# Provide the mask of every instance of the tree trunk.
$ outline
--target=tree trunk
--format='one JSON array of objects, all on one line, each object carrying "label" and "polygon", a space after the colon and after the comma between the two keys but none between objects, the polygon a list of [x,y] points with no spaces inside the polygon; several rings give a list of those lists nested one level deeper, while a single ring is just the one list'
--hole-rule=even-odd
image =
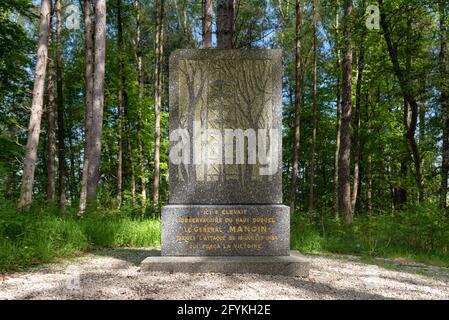
[{"label": "tree trunk", "polygon": [[345,0],[345,23],[344,27],[345,31],[345,55],[343,63],[343,76],[342,99],[342,114],[340,143],[339,166],[339,204],[340,212],[345,215],[347,223],[351,225],[353,216],[351,204],[350,181],[350,160],[351,138],[351,124],[352,102],[352,56],[353,52],[352,47],[352,36],[351,25],[353,10],[352,0]]},{"label": "tree trunk", "polygon": [[312,117],[312,141],[311,154],[309,176],[309,210],[312,211],[315,209],[315,163],[316,159],[315,155],[316,151],[317,127],[317,52],[318,48],[317,43],[317,0],[313,0],[313,5],[312,9],[313,13],[312,16],[313,24],[312,22],[313,50],[313,54],[312,61],[313,66],[312,95],[313,104]]},{"label": "tree trunk", "polygon": [[106,44],[106,0],[96,0],[96,12],[95,39],[95,64],[94,77],[93,98],[92,119],[91,142],[89,157],[89,171],[87,187],[87,197],[88,201],[94,204],[97,197],[97,190],[100,177],[101,140],[103,116],[104,92],[104,78],[105,66]]},{"label": "tree trunk", "polygon": [[56,39],[57,43],[57,98],[58,138],[58,155],[59,177],[59,207],[64,208],[66,200],[65,191],[65,148],[64,143],[65,139],[64,124],[64,109],[63,90],[62,67],[62,25],[61,0],[56,0],[55,7],[56,9],[57,25]]},{"label": "tree trunk", "polygon": [[130,124],[129,111],[128,96],[126,91],[124,91],[124,113],[125,117],[124,121],[124,125],[126,133],[127,146],[130,165],[131,175],[131,198],[132,208],[134,209],[136,206],[136,186],[135,175],[134,160],[131,141],[131,128]]},{"label": "tree trunk", "polygon": [[372,186],[372,162],[371,155],[368,155],[367,164],[367,180],[368,178],[367,185],[367,205],[368,213],[371,213],[372,211],[373,206],[372,201],[372,193],[373,195]]},{"label": "tree trunk", "polygon": [[218,0],[216,21],[217,29],[217,45],[219,49],[232,49],[234,46],[234,34],[235,30],[234,11],[234,0]]},{"label": "tree trunk", "polygon": [[83,161],[83,169],[81,183],[79,211],[79,215],[83,214],[86,208],[87,183],[89,172],[89,155],[91,151],[91,142],[92,138],[91,135],[93,111],[92,112],[93,104],[93,89],[94,83],[93,72],[94,54],[92,15],[92,5],[91,0],[83,0],[84,14],[84,20],[85,28],[84,32],[85,38],[85,137]]},{"label": "tree trunk", "polygon": [[142,61],[141,27],[140,0],[135,0],[134,4],[136,12],[136,56],[138,72],[138,93],[139,101],[138,112],[137,135],[139,154],[140,179],[141,185],[141,213],[144,214],[146,207],[146,187],[145,164],[145,152],[141,136],[141,131],[145,126],[145,122],[144,117],[142,113],[142,107],[144,95],[144,77]]},{"label": "tree trunk", "polygon": [[341,56],[339,34],[339,19],[340,1],[338,0],[336,2],[335,30],[336,44],[336,53],[335,51],[336,59],[337,82],[336,89],[336,145],[334,159],[334,207],[335,217],[338,218],[339,216],[339,162],[341,127],[341,75],[340,71],[341,65]]},{"label": "tree trunk", "polygon": [[212,14],[213,10],[212,5],[212,0],[203,0],[203,47],[204,49],[208,49],[212,47]]},{"label": "tree trunk", "polygon": [[[419,193],[419,201],[425,201],[425,190],[423,176],[421,157],[415,137],[418,113],[418,104],[413,93],[412,86],[410,79],[407,75],[409,70],[404,71],[400,66],[397,49],[397,44],[392,41],[389,22],[383,9],[384,0],[378,0],[381,13],[381,24],[391,61],[393,65],[393,70],[399,82],[404,99],[406,103],[406,111],[411,113],[406,125],[406,139],[408,144],[409,152],[411,153],[415,167],[415,178]],[[409,27],[411,24],[411,16],[408,21]],[[412,65],[409,61],[406,65]]]},{"label": "tree trunk", "polygon": [[353,213],[355,212],[358,198],[359,194],[358,195],[360,180],[360,171],[361,153],[360,138],[361,116],[361,92],[363,79],[363,75],[365,66],[364,51],[364,40],[362,39],[360,46],[358,59],[356,91],[356,106],[354,124],[354,174],[353,179],[352,200],[351,204]]},{"label": "tree trunk", "polygon": [[159,195],[160,173],[160,150],[161,128],[160,129],[161,114],[162,83],[163,51],[163,30],[164,0],[159,0],[157,14],[156,35],[156,39],[155,46],[156,44],[155,81],[155,140],[154,163],[153,197],[153,209],[156,210],[159,204]]},{"label": "tree trunk", "polygon": [[440,50],[439,57],[440,79],[441,105],[442,121],[443,135],[442,158],[441,180],[440,201],[440,207],[446,209],[447,205],[448,178],[449,166],[449,92],[447,62],[447,30],[446,21],[447,17],[443,1],[440,1],[439,8],[439,24]]},{"label": "tree trunk", "polygon": [[37,152],[43,107],[43,101],[45,82],[48,53],[48,41],[50,17],[50,0],[42,0],[40,12],[39,37],[34,81],[33,94],[30,118],[28,128],[27,144],[26,147],[20,197],[18,205],[20,209],[24,209],[30,205],[32,200],[32,192],[33,186]]},{"label": "tree trunk", "polygon": [[56,153],[56,144],[55,121],[55,92],[54,69],[54,64],[53,35],[53,15],[50,19],[49,41],[50,53],[48,59],[48,103],[47,107],[48,111],[48,170],[47,200],[51,202],[54,201],[55,196],[56,184],[56,163],[55,159]]},{"label": "tree trunk", "polygon": [[301,104],[301,94],[302,76],[301,51],[302,29],[302,0],[296,0],[296,21],[295,34],[296,40],[295,49],[295,57],[296,61],[295,70],[295,113],[294,134],[293,157],[291,180],[290,206],[291,214],[295,214],[296,205],[297,183],[297,179],[299,171],[299,160],[300,138],[300,126]]},{"label": "tree trunk", "polygon": [[118,144],[117,177],[117,196],[118,208],[120,208],[122,203],[122,196],[123,158],[122,129],[123,121],[123,117],[122,112],[123,108],[122,103],[123,105],[123,72],[124,66],[122,54],[123,44],[123,37],[122,14],[122,4],[121,0],[117,0],[117,12],[118,34],[118,41],[119,63],[119,76],[118,101]]}]

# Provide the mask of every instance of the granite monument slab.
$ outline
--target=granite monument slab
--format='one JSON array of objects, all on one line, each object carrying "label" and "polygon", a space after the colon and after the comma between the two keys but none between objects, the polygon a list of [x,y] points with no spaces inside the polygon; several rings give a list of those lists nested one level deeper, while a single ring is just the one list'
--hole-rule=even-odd
[{"label": "granite monument slab", "polygon": [[158,270],[180,261],[196,263],[204,262],[204,268],[182,267],[186,270],[216,270],[220,260],[231,270],[252,271],[260,273],[281,270],[287,274],[305,276],[309,265],[297,256],[290,256],[290,209],[282,204],[282,81],[283,71],[281,50],[262,49],[252,50],[200,50],[186,49],[173,52],[170,57],[170,70],[169,105],[170,109],[169,132],[170,143],[169,166],[169,204],[162,208],[161,258],[150,257],[144,264],[146,270]]}]

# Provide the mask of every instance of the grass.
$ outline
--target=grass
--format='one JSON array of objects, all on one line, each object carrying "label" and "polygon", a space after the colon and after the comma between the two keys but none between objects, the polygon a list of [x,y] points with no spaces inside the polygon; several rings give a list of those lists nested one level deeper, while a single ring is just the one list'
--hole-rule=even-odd
[{"label": "grass", "polygon": [[[100,212],[86,214],[82,219],[76,217],[76,210],[68,208],[63,214],[57,210],[37,205],[26,213],[18,213],[12,206],[0,200],[0,272],[20,270],[34,265],[53,261],[57,258],[78,255],[87,250],[108,247],[152,247],[160,245],[160,221],[156,219],[134,217],[129,210],[104,210]],[[358,255],[366,258],[379,257],[408,259],[420,262],[449,266],[449,218],[437,208],[427,206],[409,209],[403,212],[378,212],[367,215],[355,217],[353,225],[349,227],[343,221],[332,218],[332,213],[320,212],[296,214],[292,216],[291,247],[304,253],[333,253]]]},{"label": "grass", "polygon": [[0,214],[0,272],[19,270],[38,264],[50,262],[57,258],[75,255],[87,250],[102,247],[141,246],[158,246],[160,242],[160,225],[159,220],[147,219],[138,219],[112,211],[107,211],[103,213],[91,213],[80,219],[76,217],[75,211],[68,210],[63,214],[58,214],[57,210],[33,208],[29,213],[18,213],[10,207],[2,206]]},{"label": "grass", "polygon": [[433,206],[412,207],[400,212],[377,212],[367,215],[355,217],[352,226],[347,226],[344,221],[333,218],[331,214],[323,213],[311,213],[295,215],[292,220],[291,245],[293,249],[306,253],[326,253],[349,254],[361,256],[365,258],[379,257],[390,258],[397,258],[443,266],[449,266],[449,220],[444,212]]}]

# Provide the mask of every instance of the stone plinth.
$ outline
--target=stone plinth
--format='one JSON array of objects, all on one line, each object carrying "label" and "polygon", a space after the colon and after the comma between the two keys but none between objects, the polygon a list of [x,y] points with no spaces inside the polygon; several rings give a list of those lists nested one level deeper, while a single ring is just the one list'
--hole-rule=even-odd
[{"label": "stone plinth", "polygon": [[169,205],[162,208],[162,231],[161,248],[163,256],[193,256],[197,255],[204,256],[246,256],[250,255],[261,256],[288,256],[290,252],[290,226],[289,207],[282,205]]},{"label": "stone plinth", "polygon": [[297,252],[293,251],[289,256],[235,256],[231,257],[215,256],[178,257],[164,256],[151,256],[145,259],[141,265],[141,271],[148,272],[166,272],[173,273],[177,272],[184,273],[212,273],[235,274],[244,274],[249,273],[286,276],[301,277],[308,277],[309,273],[309,264],[307,260]]}]

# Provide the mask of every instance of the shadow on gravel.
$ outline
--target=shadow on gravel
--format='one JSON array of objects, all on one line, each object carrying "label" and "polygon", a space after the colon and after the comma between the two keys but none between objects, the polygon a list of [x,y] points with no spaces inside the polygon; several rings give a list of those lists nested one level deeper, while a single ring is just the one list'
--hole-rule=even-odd
[{"label": "shadow on gravel", "polygon": [[370,257],[346,255],[322,254],[307,254],[306,257],[322,257],[341,262],[350,262],[365,265],[363,266],[369,267],[376,266],[382,269],[395,272],[400,272],[412,276],[422,276],[429,279],[443,282],[445,285],[449,286],[449,267],[430,265],[411,261],[409,262],[398,261],[393,259],[385,258]]},{"label": "shadow on gravel", "polygon": [[155,249],[125,248],[112,248],[110,249],[101,249],[95,250],[89,253],[98,256],[105,256],[115,258],[132,264],[135,266],[140,266],[141,262],[146,258],[150,256],[160,256],[160,250]]},{"label": "shadow on gravel", "polygon": [[[396,300],[382,295],[350,289],[338,289],[324,283],[316,282],[306,278],[273,276],[275,277],[261,276],[260,282],[264,282],[268,286],[271,284],[276,284],[276,286],[288,286],[295,289],[309,292],[317,299],[356,300]],[[290,297],[293,299],[303,299],[303,298],[298,291],[298,295]],[[229,278],[235,278],[235,275],[230,275]],[[237,279],[235,280],[242,281]]]}]

